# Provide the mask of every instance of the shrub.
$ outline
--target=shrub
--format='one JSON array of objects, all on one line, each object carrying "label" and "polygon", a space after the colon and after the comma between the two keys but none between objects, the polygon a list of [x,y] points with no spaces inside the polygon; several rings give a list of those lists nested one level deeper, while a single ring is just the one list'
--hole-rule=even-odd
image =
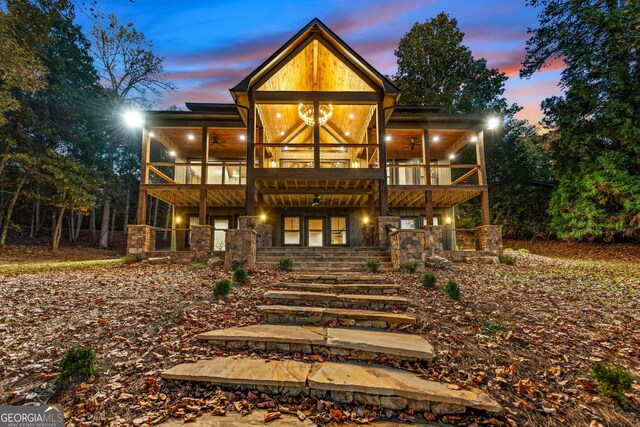
[{"label": "shrub", "polygon": [[431,273],[426,273],[421,277],[421,282],[425,287],[430,288],[434,288],[436,284],[437,278],[435,274]]},{"label": "shrub", "polygon": [[232,282],[228,279],[221,279],[213,286],[212,291],[212,295],[215,297],[223,296],[228,295],[231,291],[233,287]]},{"label": "shrub", "polygon": [[278,258],[278,269],[284,271],[289,271],[293,269],[293,267],[294,263],[292,258],[288,257]]},{"label": "shrub", "polygon": [[239,269],[235,270],[233,276],[235,281],[240,283],[244,283],[247,279],[249,275],[248,270],[244,268],[237,268]]},{"label": "shrub", "polygon": [[64,352],[61,360],[59,364],[60,374],[60,379],[65,380],[85,380],[90,377],[98,374],[102,372],[102,367],[97,360],[96,354],[94,350],[88,347],[72,347]]},{"label": "shrub", "polygon": [[371,259],[367,259],[365,262],[365,266],[369,272],[373,273],[377,273],[379,271],[380,267],[380,262],[378,259],[372,258]]},{"label": "shrub", "polygon": [[519,248],[518,252],[523,253],[530,253],[530,251],[528,249],[524,248],[520,249]]},{"label": "shrub", "polygon": [[459,301],[461,296],[460,293],[460,288],[456,281],[452,280],[454,279],[449,279],[445,286],[444,290],[447,295],[451,298],[457,301]]},{"label": "shrub", "polygon": [[206,266],[204,263],[200,262],[194,262],[190,264],[190,267],[195,270],[199,270],[205,268]]},{"label": "shrub", "polygon": [[141,254],[128,254],[122,258],[124,264],[132,264],[141,262],[143,258]]},{"label": "shrub", "polygon": [[516,258],[512,256],[508,255],[500,255],[499,258],[499,260],[501,264],[510,265],[515,265],[516,261]]},{"label": "shrub", "polygon": [[237,259],[232,259],[230,262],[230,270],[235,272],[239,267],[240,269],[240,261]]},{"label": "shrub", "polygon": [[483,331],[484,335],[489,335],[496,334],[502,330],[502,326],[498,323],[493,321],[488,321],[484,324]]},{"label": "shrub", "polygon": [[418,260],[414,260],[402,264],[400,267],[401,271],[406,272],[404,273],[414,274],[417,270],[420,264]]},{"label": "shrub", "polygon": [[633,378],[627,371],[620,367],[616,366],[611,366],[603,362],[596,362],[591,369],[591,374],[596,381],[598,393],[615,399],[625,408],[629,406],[626,396],[623,394],[631,391],[631,386],[633,382]]}]

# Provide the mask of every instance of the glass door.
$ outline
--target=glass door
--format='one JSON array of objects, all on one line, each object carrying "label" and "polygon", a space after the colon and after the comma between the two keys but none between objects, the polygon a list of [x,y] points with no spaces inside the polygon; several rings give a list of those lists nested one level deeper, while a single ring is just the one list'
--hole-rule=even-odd
[{"label": "glass door", "polygon": [[285,245],[301,245],[301,221],[300,217],[284,217],[283,220],[284,224],[283,228],[284,232],[283,240]]},{"label": "glass door", "polygon": [[307,227],[307,242],[309,247],[320,247],[324,246],[323,238],[324,218],[308,218],[306,222]]},{"label": "glass door", "polygon": [[226,218],[212,218],[211,223],[213,227],[213,250],[220,251],[224,251],[226,248],[225,238],[226,236],[226,230],[228,230],[230,226],[230,219],[225,217]]}]

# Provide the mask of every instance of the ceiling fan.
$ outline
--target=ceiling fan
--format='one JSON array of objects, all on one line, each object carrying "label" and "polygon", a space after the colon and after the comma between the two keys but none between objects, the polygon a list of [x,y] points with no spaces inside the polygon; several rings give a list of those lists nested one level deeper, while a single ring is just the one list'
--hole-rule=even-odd
[{"label": "ceiling fan", "polygon": [[412,151],[414,151],[417,143],[415,139],[416,138],[411,138],[411,142],[406,145],[411,148],[409,149]]},{"label": "ceiling fan", "polygon": [[212,146],[223,147],[226,145],[220,141],[217,136],[217,135],[214,134],[213,139],[212,137],[211,144]]},{"label": "ceiling fan", "polygon": [[328,204],[331,205],[331,201],[325,199],[318,194],[314,194],[313,200],[312,203],[312,207],[316,207],[325,206]]}]

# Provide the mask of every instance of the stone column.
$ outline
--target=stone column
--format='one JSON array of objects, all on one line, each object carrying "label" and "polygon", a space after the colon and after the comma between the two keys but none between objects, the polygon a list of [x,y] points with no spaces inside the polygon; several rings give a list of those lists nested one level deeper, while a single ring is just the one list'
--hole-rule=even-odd
[{"label": "stone column", "polygon": [[242,267],[249,268],[253,268],[256,262],[257,232],[252,229],[229,229],[226,233],[225,240],[226,246],[224,262],[225,271],[229,271],[231,260],[237,259]]},{"label": "stone column", "polygon": [[209,256],[212,250],[213,236],[213,227],[209,225],[191,225],[190,244],[190,251],[194,259],[199,261],[206,260]]},{"label": "stone column", "polygon": [[156,235],[154,227],[147,225],[128,225],[127,254],[142,254],[155,251],[155,239]]},{"label": "stone column", "polygon": [[259,216],[239,216],[239,229],[254,229],[257,233],[257,248],[263,248],[272,246],[273,238],[273,229],[271,225],[264,224],[264,223]]},{"label": "stone column", "polygon": [[426,234],[427,249],[430,258],[431,257],[436,254],[441,254],[443,251],[443,235],[442,226],[428,225],[423,227],[422,228]]},{"label": "stone column", "polygon": [[393,267],[398,268],[407,262],[416,261],[419,263],[418,272],[425,272],[425,262],[431,255],[429,254],[427,233],[422,229],[416,230],[393,230],[389,235],[391,256]]},{"label": "stone column", "polygon": [[498,225],[487,225],[483,226],[480,226],[475,229],[475,242],[477,251],[484,251],[496,256],[501,255],[503,250],[502,231],[502,227]]},{"label": "stone column", "polygon": [[377,243],[381,250],[386,250],[390,248],[389,234],[390,228],[400,229],[400,216],[380,216],[377,218],[376,239]]},{"label": "stone column", "polygon": [[371,247],[376,246],[375,235],[375,224],[368,223],[362,225],[362,229],[363,237],[361,246],[366,247]]}]

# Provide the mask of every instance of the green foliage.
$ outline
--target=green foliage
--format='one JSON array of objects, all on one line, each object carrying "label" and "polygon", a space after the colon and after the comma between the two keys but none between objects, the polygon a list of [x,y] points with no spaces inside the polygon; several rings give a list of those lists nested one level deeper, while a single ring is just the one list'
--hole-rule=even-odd
[{"label": "green foliage", "polygon": [[486,335],[491,335],[496,334],[502,330],[503,328],[502,324],[498,322],[492,321],[488,321],[484,324],[483,329],[483,333]]},{"label": "green foliage", "polygon": [[238,269],[234,271],[233,276],[235,281],[239,283],[244,283],[247,279],[249,275],[249,271],[245,268],[238,268]]},{"label": "green foliage", "polygon": [[232,259],[230,262],[230,270],[235,272],[239,267],[240,269],[240,261],[237,259]]},{"label": "green foliage", "polygon": [[431,273],[426,273],[421,277],[421,282],[425,287],[430,288],[434,288],[436,284],[437,280],[437,278],[435,274]]},{"label": "green foliage", "polygon": [[232,282],[228,279],[221,279],[213,286],[212,291],[212,295],[215,297],[224,296],[228,295],[231,291],[233,287],[233,286]]},{"label": "green foliage", "polygon": [[446,284],[444,290],[447,295],[451,298],[457,301],[459,301],[461,296],[460,288],[456,281],[452,279],[449,279]]},{"label": "green foliage", "polygon": [[284,271],[289,271],[293,269],[294,262],[292,258],[288,257],[283,257],[278,259],[278,269]]},{"label": "green foliage", "polygon": [[596,362],[591,369],[591,375],[596,380],[598,392],[602,395],[613,398],[619,402],[625,408],[629,406],[628,400],[624,394],[630,392],[633,381],[633,377],[628,372],[622,368],[617,366],[611,366],[603,362]]},{"label": "green foliage", "polygon": [[640,27],[637,20],[640,15],[640,3],[633,1],[611,2],[574,2],[570,0],[530,0],[529,4],[539,10],[539,23],[527,45],[527,54],[521,72],[521,77],[529,77],[549,64],[562,61],[565,66],[561,76],[562,95],[546,99],[542,104],[545,115],[544,124],[551,131],[548,141],[548,150],[553,160],[558,182],[549,206],[552,227],[559,237],[583,240],[610,240],[622,237],[640,237],[640,222],[638,216],[640,209],[640,100],[630,88],[636,87],[640,78],[640,68],[629,64],[637,64],[637,45],[640,38]]},{"label": "green foliage", "polygon": [[522,248],[518,250],[518,252],[523,253],[530,253],[530,251],[529,250],[525,248]]},{"label": "green foliage", "polygon": [[405,273],[412,274],[416,273],[420,265],[420,262],[416,260],[412,260],[414,261],[409,261],[404,263],[400,265],[400,270]]},{"label": "green foliage", "polygon": [[373,273],[377,273],[379,271],[380,267],[380,262],[378,259],[372,258],[371,259],[367,259],[365,262],[365,266],[369,272]]},{"label": "green foliage", "polygon": [[501,264],[503,264],[511,266],[516,264],[516,258],[512,256],[503,254],[498,257]]},{"label": "green foliage", "polygon": [[88,347],[72,347],[64,352],[59,365],[60,375],[60,379],[65,380],[85,380],[90,377],[98,374],[102,372],[102,367],[98,362],[96,354],[94,350]]},{"label": "green foliage", "polygon": [[134,253],[136,254],[128,254],[122,258],[124,264],[133,264],[141,262],[143,259],[142,255],[138,253]]},{"label": "green foliage", "polygon": [[207,265],[201,262],[194,262],[190,264],[190,268],[196,270],[200,270],[205,268],[206,266]]}]

